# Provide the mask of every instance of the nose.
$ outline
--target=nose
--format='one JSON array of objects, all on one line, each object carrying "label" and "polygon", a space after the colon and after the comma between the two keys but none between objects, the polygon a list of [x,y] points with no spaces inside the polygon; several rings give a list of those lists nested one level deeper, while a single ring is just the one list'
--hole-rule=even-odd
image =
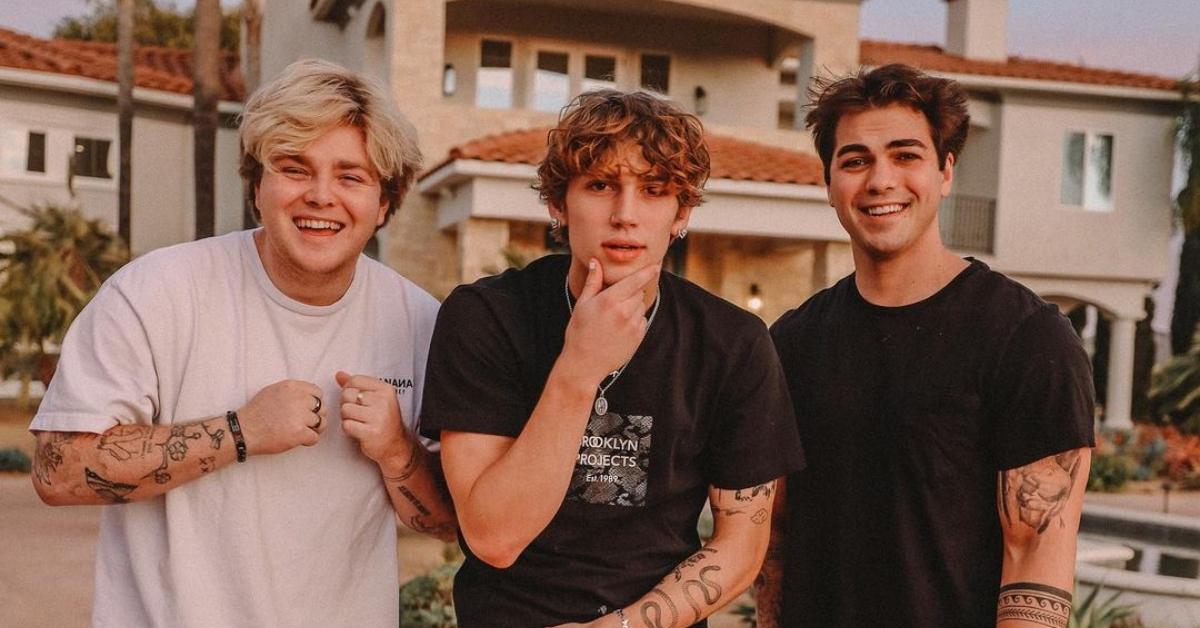
[{"label": "nose", "polygon": [[331,205],[333,201],[332,188],[331,190],[332,183],[329,178],[323,175],[311,177],[308,188],[305,192],[304,200],[309,206],[316,207],[325,207]]},{"label": "nose", "polygon": [[612,212],[610,216],[610,222],[615,226],[633,226],[637,224],[637,204],[638,202],[636,186],[632,186],[627,185],[621,187],[620,191],[614,198],[614,204]]},{"label": "nose", "polygon": [[868,174],[867,187],[869,193],[874,194],[884,194],[894,189],[896,185],[897,172],[891,163],[886,160],[877,160],[871,167]]}]

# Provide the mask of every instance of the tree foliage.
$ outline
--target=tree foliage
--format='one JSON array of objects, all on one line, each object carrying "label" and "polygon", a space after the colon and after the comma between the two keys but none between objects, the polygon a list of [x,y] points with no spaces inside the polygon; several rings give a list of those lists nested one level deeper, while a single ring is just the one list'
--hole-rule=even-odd
[{"label": "tree foliage", "polygon": [[1175,356],[1155,369],[1152,387],[1149,394],[1156,413],[1163,416],[1186,432],[1200,435],[1200,331],[1195,335],[1190,349],[1184,354]]},{"label": "tree foliage", "polygon": [[1185,185],[1176,198],[1177,211],[1184,236],[1171,328],[1172,353],[1178,355],[1187,351],[1200,319],[1200,67],[1182,83],[1183,109],[1179,119],[1179,139],[1187,169]]},{"label": "tree foliage", "polygon": [[0,377],[20,376],[22,386],[20,400],[22,404],[27,400],[29,382],[45,369],[52,347],[61,342],[70,324],[107,278],[129,259],[125,244],[100,221],[87,219],[78,209],[46,205],[41,207],[18,209],[31,221],[27,229],[9,231],[0,237]]},{"label": "tree foliage", "polygon": [[[134,38],[137,45],[150,45],[184,49],[194,48],[194,9],[186,11],[178,8],[168,0],[135,0],[135,27]],[[116,42],[118,30],[117,0],[86,0],[89,10],[86,15],[63,17],[56,26],[52,35],[57,38],[91,41]],[[220,46],[222,50],[237,53],[239,44],[240,8],[224,13],[220,33]]]}]

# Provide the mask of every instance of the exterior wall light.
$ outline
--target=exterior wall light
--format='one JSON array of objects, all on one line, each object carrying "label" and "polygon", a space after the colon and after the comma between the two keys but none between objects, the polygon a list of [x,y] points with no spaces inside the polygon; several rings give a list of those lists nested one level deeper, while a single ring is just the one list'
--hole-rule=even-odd
[{"label": "exterior wall light", "polygon": [[443,81],[442,88],[443,96],[448,97],[454,95],[457,89],[457,75],[456,70],[452,64],[445,64],[443,74]]},{"label": "exterior wall light", "polygon": [[694,103],[696,114],[702,116],[708,113],[708,99],[706,90],[701,86],[696,86],[694,90]]},{"label": "exterior wall light", "polygon": [[760,311],[764,304],[759,287],[757,283],[751,283],[749,290],[749,297],[747,301],[748,309],[756,313]]}]

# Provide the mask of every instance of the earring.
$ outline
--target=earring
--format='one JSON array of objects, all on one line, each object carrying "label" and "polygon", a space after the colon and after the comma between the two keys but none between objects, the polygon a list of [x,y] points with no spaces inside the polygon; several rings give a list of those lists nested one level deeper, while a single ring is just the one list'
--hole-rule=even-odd
[{"label": "earring", "polygon": [[688,233],[688,229],[685,227],[685,228],[681,229],[679,233],[677,235],[677,239],[682,240],[687,237]]},{"label": "earring", "polygon": [[551,218],[549,227],[553,231],[557,231],[560,227],[560,221],[556,218]]}]

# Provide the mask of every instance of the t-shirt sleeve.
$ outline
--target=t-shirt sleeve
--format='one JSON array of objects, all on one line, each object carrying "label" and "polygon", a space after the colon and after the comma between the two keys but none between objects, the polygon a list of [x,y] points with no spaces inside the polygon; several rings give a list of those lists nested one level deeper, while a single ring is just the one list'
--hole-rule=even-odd
[{"label": "t-shirt sleeve", "polygon": [[442,430],[472,432],[514,437],[519,435],[531,411],[522,394],[518,348],[528,344],[515,336],[519,327],[515,304],[509,296],[476,286],[464,286],[456,289],[444,302],[438,315],[430,347],[421,420],[421,433],[428,438],[438,439]]},{"label": "t-shirt sleeve", "polygon": [[805,463],[797,426],[784,375],[775,349],[765,327],[758,325],[754,329],[735,365],[729,370],[718,401],[718,421],[705,452],[711,486],[724,489],[738,489],[757,485],[802,469]]},{"label": "t-shirt sleeve", "polygon": [[101,433],[118,424],[150,424],[157,414],[158,400],[156,371],[148,337],[141,316],[121,286],[114,281],[123,275],[119,274],[102,287],[71,325],[64,339],[56,372],[30,427],[31,431],[68,431]]},{"label": "t-shirt sleeve", "polygon": [[1093,414],[1094,400],[1091,368],[1086,354],[1069,322],[1050,305],[1028,316],[1010,338],[999,361],[992,386],[991,406],[996,459],[999,469],[1015,468],[1066,450],[1094,446]]}]

